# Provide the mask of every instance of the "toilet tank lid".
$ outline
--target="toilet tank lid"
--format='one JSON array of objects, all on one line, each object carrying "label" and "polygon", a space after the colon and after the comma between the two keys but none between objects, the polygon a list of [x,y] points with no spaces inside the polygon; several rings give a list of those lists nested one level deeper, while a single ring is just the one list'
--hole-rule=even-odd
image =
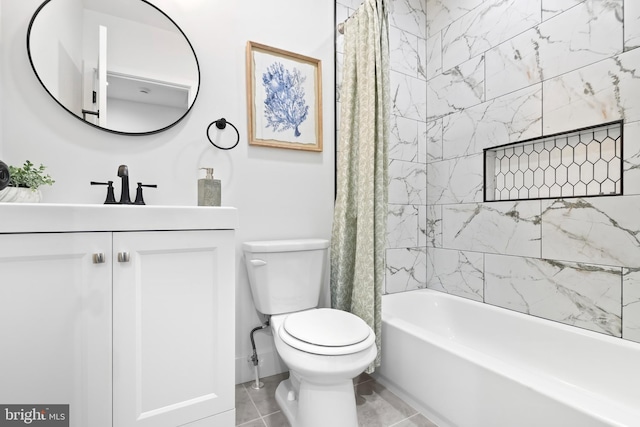
[{"label": "toilet tank lid", "polygon": [[301,251],[324,249],[329,248],[329,240],[323,239],[292,239],[288,240],[256,241],[242,243],[244,252],[263,252],[278,252]]}]

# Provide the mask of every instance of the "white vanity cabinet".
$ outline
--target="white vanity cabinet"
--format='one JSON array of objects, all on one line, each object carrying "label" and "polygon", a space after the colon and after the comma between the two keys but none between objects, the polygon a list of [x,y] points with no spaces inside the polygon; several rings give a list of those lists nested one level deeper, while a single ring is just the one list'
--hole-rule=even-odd
[{"label": "white vanity cabinet", "polygon": [[0,404],[69,404],[71,426],[111,427],[111,324],[112,320],[111,273],[110,256],[101,264],[93,264],[92,255],[104,251],[111,246],[111,233],[49,233],[43,234],[16,234],[0,235]]},{"label": "white vanity cabinet", "polygon": [[[191,231],[130,232],[114,233],[113,306],[113,350],[114,426],[179,426],[209,417],[213,414],[225,413],[228,427],[235,425],[234,402],[235,379],[234,370],[234,348],[227,345],[234,341],[234,257],[235,249],[233,231]],[[203,425],[213,426],[226,424],[212,420],[202,420]]]},{"label": "white vanity cabinet", "polygon": [[[236,211],[230,208],[189,208],[117,207],[66,207],[52,208],[42,205],[32,205],[32,209],[53,209],[59,223],[46,232],[46,227],[29,222],[10,231],[7,225],[0,225],[0,404],[69,404],[71,427],[190,426],[233,426],[235,422],[234,398],[235,256],[234,229],[237,224]],[[93,231],[83,222],[105,215],[104,211],[96,208],[105,209],[125,220],[108,220]],[[12,210],[0,205],[0,217]],[[58,215],[67,212],[69,220]]]}]

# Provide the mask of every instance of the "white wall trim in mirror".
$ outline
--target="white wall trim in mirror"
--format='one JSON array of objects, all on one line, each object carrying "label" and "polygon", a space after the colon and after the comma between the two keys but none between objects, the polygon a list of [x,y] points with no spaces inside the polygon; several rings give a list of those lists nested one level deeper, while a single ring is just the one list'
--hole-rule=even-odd
[{"label": "white wall trim in mirror", "polygon": [[114,133],[132,135],[145,135],[163,131],[175,125],[186,116],[196,100],[199,89],[200,76],[199,65],[194,49],[184,33],[171,18],[155,6],[144,0],[45,0],[32,16],[27,35],[27,49],[32,67],[39,81],[56,102],[78,119],[92,126]]}]

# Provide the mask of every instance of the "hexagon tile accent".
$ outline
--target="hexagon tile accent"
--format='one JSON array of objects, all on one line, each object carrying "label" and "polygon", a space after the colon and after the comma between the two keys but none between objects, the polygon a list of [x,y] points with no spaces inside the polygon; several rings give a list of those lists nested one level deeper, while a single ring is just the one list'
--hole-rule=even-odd
[{"label": "hexagon tile accent", "polygon": [[490,148],[484,149],[485,176],[484,201],[505,201],[612,195],[621,195],[623,190],[622,157],[623,141],[622,120],[601,125]]}]

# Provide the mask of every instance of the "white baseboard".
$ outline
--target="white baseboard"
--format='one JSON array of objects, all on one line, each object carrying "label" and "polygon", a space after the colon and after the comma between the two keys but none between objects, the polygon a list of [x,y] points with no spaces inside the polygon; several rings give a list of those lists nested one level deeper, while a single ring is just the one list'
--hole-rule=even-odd
[{"label": "white baseboard", "polygon": [[[258,374],[261,378],[277,374],[288,371],[287,366],[283,363],[275,350],[262,353],[258,353],[258,358],[259,362],[258,369]],[[249,355],[236,358],[235,363],[235,380],[236,384],[239,384],[255,380],[255,372],[253,363],[248,359]]]}]

